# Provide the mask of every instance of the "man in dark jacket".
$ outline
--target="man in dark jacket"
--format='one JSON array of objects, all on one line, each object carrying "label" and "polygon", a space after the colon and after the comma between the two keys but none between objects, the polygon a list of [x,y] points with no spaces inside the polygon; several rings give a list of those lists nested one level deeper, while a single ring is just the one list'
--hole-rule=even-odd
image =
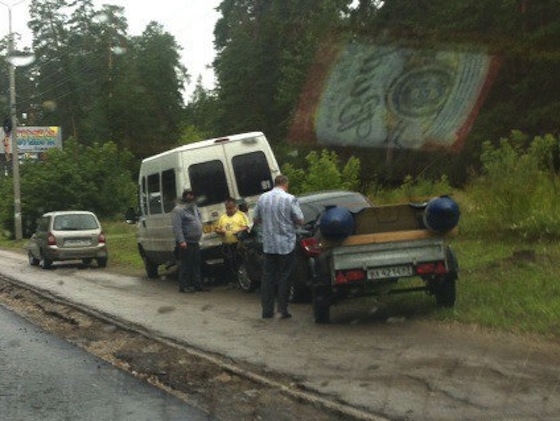
[{"label": "man in dark jacket", "polygon": [[202,291],[208,290],[202,286],[201,277],[201,257],[199,241],[202,235],[202,224],[198,208],[196,204],[196,197],[194,193],[191,189],[186,189],[182,195],[182,203],[180,203],[172,210],[172,224],[175,237],[177,255],[179,263],[179,293],[189,292]]}]

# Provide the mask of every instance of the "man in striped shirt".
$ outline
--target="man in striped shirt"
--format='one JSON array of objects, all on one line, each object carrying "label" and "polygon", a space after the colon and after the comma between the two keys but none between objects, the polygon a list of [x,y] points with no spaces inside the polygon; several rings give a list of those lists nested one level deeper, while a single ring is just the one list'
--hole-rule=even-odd
[{"label": "man in striped shirt", "polygon": [[283,320],[292,317],[288,310],[288,305],[290,290],[290,275],[294,264],[296,240],[296,226],[303,224],[303,214],[296,198],[288,192],[289,179],[283,175],[278,175],[275,179],[273,189],[261,195],[254,210],[254,222],[262,225],[264,259],[261,289],[262,318],[273,318],[275,297],[277,300],[277,310]]}]

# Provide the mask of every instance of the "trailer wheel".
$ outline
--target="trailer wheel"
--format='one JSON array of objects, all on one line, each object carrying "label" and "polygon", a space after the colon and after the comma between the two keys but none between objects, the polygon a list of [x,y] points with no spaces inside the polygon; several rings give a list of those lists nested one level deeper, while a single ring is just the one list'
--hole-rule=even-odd
[{"label": "trailer wheel", "polygon": [[456,282],[458,278],[459,268],[457,259],[452,249],[448,246],[446,250],[446,257],[450,270],[444,277],[438,280],[434,287],[434,292],[437,307],[442,308],[450,308],[454,307],[456,299]]},{"label": "trailer wheel", "polygon": [[456,299],[456,277],[448,275],[442,279],[436,287],[434,293],[437,307],[442,308],[450,308],[454,307]]},{"label": "trailer wheel", "polygon": [[325,287],[315,287],[313,293],[312,303],[315,322],[317,324],[328,324],[330,321],[330,295]]},{"label": "trailer wheel", "polygon": [[312,302],[312,287],[311,287],[313,279],[310,259],[305,257],[299,249],[296,259],[295,267],[293,268],[291,276],[292,280],[290,292],[290,301],[294,303],[308,303]]}]

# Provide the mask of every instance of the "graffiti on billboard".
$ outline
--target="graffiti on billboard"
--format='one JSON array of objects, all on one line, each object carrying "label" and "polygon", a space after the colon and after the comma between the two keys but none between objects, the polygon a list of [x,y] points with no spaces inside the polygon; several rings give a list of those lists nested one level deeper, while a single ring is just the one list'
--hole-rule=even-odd
[{"label": "graffiti on billboard", "polygon": [[498,58],[479,52],[444,50],[423,50],[395,46],[353,43],[332,47],[322,54],[312,71],[303,93],[290,133],[290,142],[308,142],[336,146],[425,150],[433,149],[460,150],[481,105],[498,68]]}]

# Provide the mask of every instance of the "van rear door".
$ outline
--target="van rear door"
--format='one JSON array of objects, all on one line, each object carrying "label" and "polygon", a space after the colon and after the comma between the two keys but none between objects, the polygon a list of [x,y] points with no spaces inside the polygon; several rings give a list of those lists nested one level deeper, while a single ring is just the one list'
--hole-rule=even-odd
[{"label": "van rear door", "polygon": [[222,241],[214,232],[214,226],[224,209],[224,202],[225,198],[231,195],[232,186],[229,181],[227,159],[223,150],[217,151],[217,148],[222,149],[221,144],[209,147],[191,150],[183,152],[182,156],[183,164],[183,169],[186,173],[179,176],[189,181],[190,186],[197,196],[197,201],[203,225],[203,236],[201,242],[202,249],[220,246]]}]

